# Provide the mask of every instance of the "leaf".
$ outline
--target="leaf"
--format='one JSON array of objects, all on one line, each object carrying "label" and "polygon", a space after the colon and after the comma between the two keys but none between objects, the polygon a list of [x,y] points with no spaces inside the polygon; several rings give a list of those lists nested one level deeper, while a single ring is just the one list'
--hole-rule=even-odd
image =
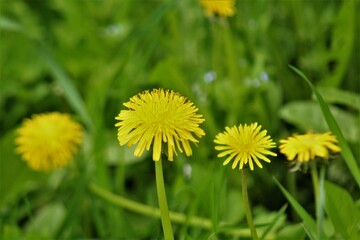
[{"label": "leaf", "polygon": [[20,32],[24,31],[24,29],[22,25],[18,24],[18,23],[6,18],[2,17],[0,17],[0,29],[15,31]]},{"label": "leaf", "polygon": [[341,234],[344,239],[360,239],[358,229],[360,221],[360,212],[351,197],[349,193],[344,189],[330,182],[326,181],[325,183],[326,197],[325,206],[325,210],[327,214],[331,220],[336,231]]},{"label": "leaf", "polygon": [[335,119],[331,113],[328,106],[313,84],[311,82],[302,72],[293,66],[289,66],[292,70],[296,72],[299,76],[305,80],[315,95],[318,102],[321,108],[324,117],[327,123],[329,128],[337,137],[338,142],[341,149],[341,153],[349,169],[357,183],[360,187],[360,171],[356,161],[352,153],[350,148],[345,139],[342,132],[339,127]]},{"label": "leaf", "polygon": [[65,216],[66,211],[63,205],[58,203],[53,203],[48,205],[47,205],[40,209],[40,210],[34,217],[28,225],[27,224],[26,231],[29,233],[39,233],[43,236],[46,236],[50,238],[52,237],[59,227]]},{"label": "leaf", "polygon": [[360,95],[355,93],[339,89],[327,87],[319,87],[318,90],[321,96],[323,96],[325,101],[328,103],[331,103],[342,104],[349,107],[353,108],[359,111],[360,111]]},{"label": "leaf", "polygon": [[[320,108],[317,102],[310,101],[295,101],[289,103],[282,107],[279,114],[281,118],[294,125],[306,132],[310,131],[321,132],[329,131],[329,128],[323,116]],[[344,134],[345,140],[355,143],[359,141],[360,131],[359,127],[358,120],[354,115],[335,106],[330,106],[330,110],[336,120],[340,125],[341,130]]]},{"label": "leaf", "polygon": [[305,233],[302,224],[295,224],[293,225],[285,225],[283,229],[280,231],[279,232],[276,237],[277,240],[286,240],[293,239],[300,240],[305,239]]},{"label": "leaf", "polygon": [[316,232],[317,226],[315,221],[311,216],[289,192],[281,185],[275,177],[273,177],[274,180],[277,185],[285,196],[288,201],[295,210],[300,217],[303,221],[305,225],[305,227],[309,230],[309,234],[311,238],[315,238],[313,237],[316,236]]},{"label": "leaf", "polygon": [[226,218],[226,221],[230,223],[235,223],[239,222],[243,217],[244,219],[245,213],[243,207],[243,200],[241,192],[237,190],[230,189],[228,195],[226,199],[225,206],[221,206],[223,207],[225,211],[220,211],[225,215],[220,217],[225,218]]}]

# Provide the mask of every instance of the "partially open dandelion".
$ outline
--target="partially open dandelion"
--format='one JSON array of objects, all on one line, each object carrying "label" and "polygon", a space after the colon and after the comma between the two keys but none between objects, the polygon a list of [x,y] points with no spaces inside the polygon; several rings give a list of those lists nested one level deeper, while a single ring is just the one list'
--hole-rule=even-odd
[{"label": "partially open dandelion", "polygon": [[235,13],[235,0],[200,0],[201,5],[204,7],[206,14],[206,15],[211,16],[215,15],[217,16],[230,17],[234,15]]},{"label": "partially open dandelion", "polygon": [[301,163],[308,162],[316,157],[327,159],[329,155],[329,150],[335,153],[340,152],[340,148],[337,145],[337,141],[336,137],[329,132],[320,134],[310,133],[299,135],[295,135],[286,139],[280,140],[280,152],[285,155],[289,161],[297,160],[296,161]]},{"label": "partially open dandelion", "polygon": [[176,148],[181,152],[184,150],[187,156],[192,155],[192,150],[189,142],[197,143],[198,141],[195,136],[201,138],[205,133],[199,126],[204,120],[202,115],[196,114],[198,110],[194,104],[179,94],[172,91],[166,91],[162,89],[155,89],[151,91],[145,91],[131,98],[128,102],[124,103],[128,110],[122,110],[115,119],[120,121],[114,126],[119,127],[118,132],[118,140],[121,146],[127,144],[130,148],[133,144],[137,144],[134,152],[135,156],[141,156],[146,148],[147,152],[153,144],[153,161],[159,161],[162,150],[162,148],[166,143],[167,149],[168,160],[173,161],[174,152],[177,155]]},{"label": "partially open dandelion", "polygon": [[[306,170],[310,167],[316,206],[316,211],[318,216],[322,211],[323,200],[320,196],[324,196],[325,166],[324,164],[317,165],[318,162],[313,160],[318,157],[318,158],[327,159],[329,156],[329,150],[335,153],[341,151],[340,147],[337,144],[337,140],[335,136],[330,132],[320,133],[309,133],[301,135],[296,134],[289,138],[280,140],[280,144],[279,148],[281,153],[285,155],[289,161],[292,161],[292,167],[289,171],[295,171],[299,170],[303,165],[305,170]],[[323,235],[322,234],[321,226],[319,224],[319,236]],[[320,178],[318,172],[318,168],[320,165]]]},{"label": "partially open dandelion", "polygon": [[67,165],[77,151],[79,145],[82,141],[83,132],[81,125],[71,120],[69,115],[55,112],[52,113],[36,114],[30,119],[25,119],[21,127],[16,132],[18,136],[15,140],[17,146],[16,150],[28,164],[30,168],[39,171],[49,171]]},{"label": "partially open dandelion", "polygon": [[226,127],[224,132],[217,135],[214,142],[220,145],[215,147],[215,149],[223,152],[218,154],[218,157],[223,157],[227,155],[231,155],[224,161],[223,165],[227,164],[234,158],[232,165],[233,170],[239,163],[239,169],[242,169],[244,165],[249,164],[250,169],[253,170],[254,168],[253,160],[258,167],[262,168],[262,163],[258,160],[262,160],[269,163],[272,162],[265,155],[277,156],[275,155],[277,154],[267,150],[275,147],[275,143],[272,141],[271,137],[267,135],[267,131],[265,130],[260,131],[262,126],[257,123],[253,123],[249,125],[242,125],[230,127]]}]

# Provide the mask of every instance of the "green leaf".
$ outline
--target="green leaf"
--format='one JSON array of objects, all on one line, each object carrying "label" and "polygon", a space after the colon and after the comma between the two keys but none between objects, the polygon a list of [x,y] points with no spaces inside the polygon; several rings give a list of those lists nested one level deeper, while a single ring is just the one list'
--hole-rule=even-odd
[{"label": "green leaf", "polygon": [[18,23],[6,18],[2,17],[0,17],[0,29],[15,31],[20,32],[24,31],[24,29],[22,25],[18,24]]},{"label": "green leaf", "polygon": [[52,203],[48,205],[47,205],[40,209],[28,225],[27,224],[26,231],[29,233],[38,233],[42,235],[42,236],[46,236],[50,238],[52,237],[59,227],[65,216],[66,211],[63,205],[58,203]]},{"label": "green leaf", "polygon": [[358,228],[360,220],[360,213],[349,193],[344,189],[330,182],[326,181],[325,183],[326,197],[325,206],[325,210],[327,214],[331,220],[336,231],[342,235],[343,239],[360,239]]},{"label": "green leaf", "polygon": [[281,185],[275,177],[273,178],[275,182],[285,196],[288,201],[295,210],[300,217],[303,221],[305,225],[306,228],[308,229],[310,237],[313,238],[316,236],[316,232],[317,226],[315,221],[311,216],[300,204],[285,188]]},{"label": "green leaf", "polygon": [[[293,124],[305,132],[311,131],[318,132],[322,132],[329,131],[329,128],[323,116],[320,108],[317,102],[310,101],[295,101],[289,103],[282,107],[279,114],[281,118],[292,124]],[[330,110],[332,114],[338,123],[341,123],[340,126],[342,133],[343,131],[344,136],[347,141],[355,143],[359,141],[360,131],[357,117],[347,111],[346,111],[334,106],[330,106]]]},{"label": "green leaf", "polygon": [[292,239],[301,240],[305,239],[305,233],[302,224],[295,224],[293,225],[285,225],[279,232],[276,237],[277,240],[287,240]]},{"label": "green leaf", "polygon": [[328,103],[331,103],[342,104],[349,107],[353,108],[359,111],[360,111],[360,95],[355,93],[339,89],[327,87],[319,87],[318,90],[321,96],[323,96],[325,101]]},{"label": "green leaf", "polygon": [[341,149],[341,153],[349,169],[357,183],[360,187],[360,171],[356,161],[352,153],[350,148],[345,139],[342,132],[339,127],[336,121],[330,111],[328,106],[313,84],[311,82],[302,72],[293,66],[289,66],[292,70],[296,72],[299,76],[305,80],[315,95],[318,102],[321,108],[324,117],[328,125],[330,130],[336,135]]}]

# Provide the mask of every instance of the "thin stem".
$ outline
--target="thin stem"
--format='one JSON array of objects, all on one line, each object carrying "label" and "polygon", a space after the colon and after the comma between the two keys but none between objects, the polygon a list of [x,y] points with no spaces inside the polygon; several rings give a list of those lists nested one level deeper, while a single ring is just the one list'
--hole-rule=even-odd
[{"label": "thin stem", "polygon": [[[288,171],[286,180],[287,186],[287,188],[290,194],[296,198],[298,194],[297,192],[296,179],[296,172],[289,172]],[[291,216],[294,220],[298,221],[300,220],[299,216],[296,212],[294,208],[290,208],[290,212]]]},{"label": "thin stem", "polygon": [[317,213],[316,212],[317,217],[317,221],[318,233],[319,239],[321,240],[324,238],[323,227],[323,219],[324,217],[323,204],[325,200],[325,190],[324,186],[325,176],[325,166],[321,166],[320,170],[319,189],[318,196],[318,200],[316,209]]},{"label": "thin stem", "polygon": [[317,225],[317,229],[318,239],[323,239],[323,230],[322,226],[323,222],[323,215],[324,215],[322,206],[324,201],[324,188],[325,170],[324,166],[321,167],[320,172],[320,180],[319,177],[318,172],[316,166],[316,162],[312,161],[310,166],[311,168],[311,172],[313,185],[315,202],[316,209]]},{"label": "thin stem", "polygon": [[[160,218],[160,209],[146,205],[123,197],[112,193],[107,190],[102,188],[95,184],[91,183],[88,186],[89,191],[96,196],[110,204],[114,205],[114,206],[123,208],[128,210],[142,215],[156,218]],[[210,230],[212,229],[212,222],[210,219],[196,216],[188,216],[182,213],[169,211],[170,218],[173,222],[181,224],[187,224],[192,226]],[[227,229],[225,232],[232,235],[244,237],[248,238],[251,235],[247,229]],[[229,226],[229,223],[225,222],[220,222],[218,226]]]},{"label": "thin stem", "polygon": [[[159,218],[160,216],[160,209],[156,208],[143,204],[139,203],[123,197],[114,194],[92,183],[88,187],[91,192],[97,196],[114,205],[120,207],[122,207],[128,210],[147,216]],[[171,221],[179,223],[184,223],[189,222],[190,225],[206,229],[210,229],[213,225],[209,219],[194,216],[189,218],[184,214],[175,212],[170,212]]]},{"label": "thin stem", "polygon": [[172,240],[174,239],[171,222],[169,214],[166,195],[164,181],[163,176],[162,159],[155,161],[155,162],[156,184],[157,188],[158,199],[160,211],[161,219],[163,230],[165,240]]},{"label": "thin stem", "polygon": [[251,235],[253,240],[257,240],[258,238],[254,223],[253,224],[253,220],[250,207],[248,196],[246,180],[245,171],[244,169],[241,170],[242,174],[242,188],[244,207],[248,224],[250,229]]},{"label": "thin stem", "polygon": [[316,166],[316,162],[314,161],[313,160],[310,164],[311,172],[312,181],[314,193],[314,197],[315,203],[318,203],[319,183],[318,172]]}]

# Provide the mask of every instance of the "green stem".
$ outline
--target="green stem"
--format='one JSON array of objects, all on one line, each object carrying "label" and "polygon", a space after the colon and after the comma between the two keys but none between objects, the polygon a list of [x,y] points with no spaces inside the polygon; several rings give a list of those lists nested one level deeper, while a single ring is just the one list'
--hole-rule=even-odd
[{"label": "green stem", "polygon": [[248,224],[250,229],[251,235],[253,240],[257,240],[258,238],[254,223],[253,224],[253,220],[250,207],[248,195],[247,188],[246,180],[245,171],[244,169],[241,170],[242,174],[242,188],[244,207]]},{"label": "green stem", "polygon": [[155,161],[155,162],[156,184],[157,188],[158,199],[160,211],[161,219],[163,230],[165,240],[172,240],[174,239],[171,222],[169,214],[166,195],[164,181],[163,176],[162,159]]},{"label": "green stem", "polygon": [[[297,194],[296,177],[296,172],[289,172],[288,171],[286,180],[287,186],[287,188],[290,194],[296,198],[297,198],[298,192]],[[292,218],[297,221],[300,221],[299,215],[296,212],[294,208],[290,208],[290,213]]]},{"label": "green stem", "polygon": [[318,239],[322,240],[324,235],[323,232],[323,227],[322,229],[323,222],[323,218],[324,214],[322,206],[323,206],[324,198],[324,188],[325,170],[324,166],[321,166],[320,171],[320,180],[319,177],[318,172],[316,166],[316,162],[312,160],[311,167],[311,172],[314,191],[315,204],[316,208],[317,225],[317,229]]},{"label": "green stem", "polygon": [[313,161],[310,163],[311,173],[312,181],[314,193],[314,199],[316,204],[318,203],[319,183],[318,172],[316,167],[316,163],[317,162]]},{"label": "green stem", "polygon": [[[91,193],[110,204],[114,205],[114,206],[123,208],[136,213],[146,216],[157,218],[161,217],[159,209],[128,199],[112,193],[96,185],[96,184],[91,183],[87,186]],[[182,213],[169,211],[171,221],[180,224],[187,224],[192,226],[210,230],[212,229],[212,221],[209,219],[196,216],[188,216]],[[227,229],[225,232],[232,235],[247,238],[251,235],[247,229]],[[220,222],[219,225],[220,227],[225,226],[229,226],[229,223],[225,222]]]},{"label": "green stem", "polygon": [[319,187],[318,198],[317,206],[316,211],[317,209],[317,223],[319,239],[321,240],[324,238],[323,225],[324,213],[323,208],[323,204],[325,200],[325,190],[324,186],[325,176],[325,166],[321,166],[320,171]]},{"label": "green stem", "polygon": [[[91,192],[97,196],[116,206],[125,208],[125,209],[147,216],[159,218],[161,215],[159,209],[143,204],[136,202],[120,196],[114,194],[92,183],[88,187]],[[209,229],[213,226],[209,219],[198,217],[191,217],[188,219],[186,215],[181,213],[174,212],[170,212],[170,216],[173,222],[182,223],[190,222],[189,224],[196,227],[200,227],[205,229]]]}]

